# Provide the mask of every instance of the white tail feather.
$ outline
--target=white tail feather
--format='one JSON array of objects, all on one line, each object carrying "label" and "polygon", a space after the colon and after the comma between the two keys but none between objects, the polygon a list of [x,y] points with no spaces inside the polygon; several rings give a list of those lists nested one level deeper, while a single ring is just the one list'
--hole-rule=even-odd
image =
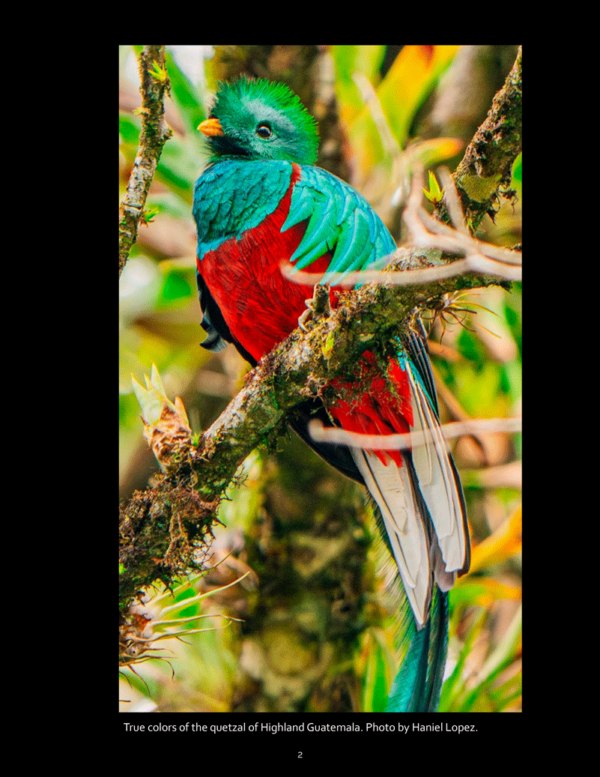
[{"label": "white tail feather", "polygon": [[362,449],[352,448],[352,455],[364,479],[369,491],[379,506],[392,549],[404,586],[408,598],[419,627],[423,625],[428,615],[431,592],[431,580],[429,552],[426,530],[416,502],[409,474],[406,466],[398,467],[392,460],[385,466],[374,453]]},{"label": "white tail feather", "polygon": [[[390,459],[385,465],[373,451],[351,448],[352,455],[370,493],[379,507],[392,551],[418,627],[423,626],[429,614],[433,578],[442,591],[448,591],[454,583],[457,570],[463,570],[467,561],[469,544],[466,532],[462,498],[449,452],[435,411],[423,386],[414,373],[410,362],[406,361],[405,366],[409,380],[413,422],[411,431],[418,433],[425,442],[415,440],[412,449],[412,463],[420,497],[416,493],[407,456],[400,467]],[[424,512],[423,500],[427,508]]]},{"label": "white tail feather", "polygon": [[431,597],[432,576],[442,591],[448,591],[454,583],[456,571],[464,568],[468,552],[468,546],[461,498],[448,451],[436,414],[424,389],[407,361],[406,368],[409,378],[413,416],[412,431],[421,432],[425,442],[412,447],[412,460],[420,493],[425,503],[433,525],[429,525],[429,516],[421,514],[407,462],[400,466],[391,461],[384,465],[374,452],[357,448],[351,448],[353,457],[369,491],[379,507],[395,560],[418,626],[422,626],[427,619]]},{"label": "white tail feather", "polygon": [[425,433],[425,444],[415,445],[411,451],[420,490],[429,510],[434,526],[447,573],[462,569],[465,563],[468,541],[465,535],[462,506],[448,452],[436,415],[423,388],[413,375],[409,364],[407,364],[411,387],[411,402],[413,410],[413,430]]}]

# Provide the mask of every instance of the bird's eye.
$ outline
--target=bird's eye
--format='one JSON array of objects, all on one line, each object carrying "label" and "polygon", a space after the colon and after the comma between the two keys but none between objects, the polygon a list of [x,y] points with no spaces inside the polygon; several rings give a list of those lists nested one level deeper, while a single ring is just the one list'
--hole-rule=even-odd
[{"label": "bird's eye", "polygon": [[267,123],[262,123],[257,126],[256,130],[256,134],[260,137],[264,139],[271,137],[273,133],[270,127]]}]

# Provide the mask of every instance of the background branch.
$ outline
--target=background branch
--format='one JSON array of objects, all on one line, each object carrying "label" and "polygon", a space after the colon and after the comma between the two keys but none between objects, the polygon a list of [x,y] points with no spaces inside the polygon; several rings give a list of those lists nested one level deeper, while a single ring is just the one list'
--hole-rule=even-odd
[{"label": "background branch", "polygon": [[126,193],[119,208],[119,277],[123,271],[132,246],[136,242],[139,224],[150,187],[163,146],[172,134],[164,118],[164,93],[169,91],[170,85],[165,66],[165,46],[144,46],[139,58],[140,90],[142,97],[142,106],[140,110],[142,117],[142,128],[137,156],[130,177]]},{"label": "background branch", "polygon": [[[503,87],[496,95],[486,118],[473,137],[453,177],[462,202],[464,213],[474,232],[487,212],[493,219],[499,198],[503,196],[509,199],[516,195],[510,189],[512,166],[522,147],[522,47],[519,47],[516,59]],[[445,222],[449,219],[446,203],[442,202],[436,209],[435,216]]]}]

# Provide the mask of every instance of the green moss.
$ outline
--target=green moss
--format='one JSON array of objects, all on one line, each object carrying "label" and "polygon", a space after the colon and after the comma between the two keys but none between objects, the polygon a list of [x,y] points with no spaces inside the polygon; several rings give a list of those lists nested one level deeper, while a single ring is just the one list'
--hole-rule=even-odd
[{"label": "green moss", "polygon": [[465,175],[460,178],[460,185],[472,201],[479,203],[488,201],[495,193],[498,185],[502,179],[502,175],[498,173],[489,177],[482,177],[475,175]]}]

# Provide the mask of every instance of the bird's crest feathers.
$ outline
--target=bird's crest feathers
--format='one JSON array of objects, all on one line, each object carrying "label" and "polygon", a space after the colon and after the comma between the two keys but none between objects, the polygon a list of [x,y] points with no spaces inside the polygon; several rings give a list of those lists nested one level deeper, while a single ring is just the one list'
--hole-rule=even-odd
[{"label": "bird's crest feathers", "polygon": [[209,137],[209,145],[214,154],[213,161],[224,158],[241,158],[294,161],[302,164],[315,164],[319,140],[316,121],[303,105],[298,96],[284,84],[263,79],[248,79],[243,77],[234,82],[220,82],[210,116],[219,120],[224,135]]}]

